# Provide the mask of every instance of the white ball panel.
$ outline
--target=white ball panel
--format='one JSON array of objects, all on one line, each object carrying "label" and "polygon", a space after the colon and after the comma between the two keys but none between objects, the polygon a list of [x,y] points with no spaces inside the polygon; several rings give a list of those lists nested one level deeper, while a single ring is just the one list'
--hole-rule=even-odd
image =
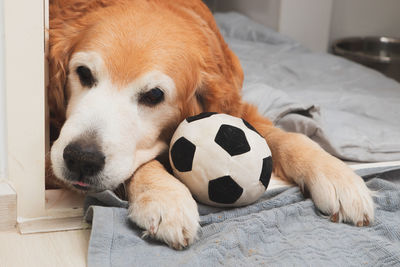
[{"label": "white ball panel", "polygon": [[[243,205],[254,202],[256,200],[265,192],[265,188],[259,180],[261,172],[262,166],[262,159],[251,151],[241,155],[235,156],[235,163],[237,164],[232,164],[230,171],[231,178],[233,176],[235,180],[244,190],[244,191],[241,197],[235,204]],[[244,161],[247,164],[243,164]]]},{"label": "white ball panel", "polygon": [[192,171],[183,173],[181,172],[175,171],[178,176],[183,183],[186,184],[191,191],[193,195],[202,200],[207,199],[208,201],[208,182],[213,179],[227,175],[229,175],[229,161],[227,157],[223,151],[219,149],[215,149],[214,150],[215,146],[211,146],[211,150],[205,146],[200,146],[196,145],[196,150],[194,160],[193,159]]}]

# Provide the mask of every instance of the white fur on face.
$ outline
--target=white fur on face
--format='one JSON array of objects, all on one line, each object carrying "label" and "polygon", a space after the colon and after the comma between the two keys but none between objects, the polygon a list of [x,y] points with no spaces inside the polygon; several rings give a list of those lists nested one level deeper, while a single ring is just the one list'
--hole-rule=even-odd
[{"label": "white fur on face", "polygon": [[[51,150],[51,158],[54,174],[59,178],[65,180],[64,174],[66,169],[63,158],[64,148],[71,142],[76,140],[85,135],[93,134],[99,142],[102,152],[105,156],[105,165],[102,171],[96,175],[95,179],[99,189],[113,189],[130,177],[139,166],[154,158],[167,148],[167,144],[158,140],[162,129],[178,117],[179,111],[175,104],[176,94],[174,81],[168,76],[157,70],[150,71],[139,77],[130,84],[124,88],[117,88],[112,82],[100,56],[94,52],[79,52],[74,54],[70,62],[69,68],[68,87],[69,101],[67,109],[67,119],[62,129],[59,137],[54,143]],[[154,106],[147,106],[139,103],[139,95],[156,87],[161,89],[164,93],[164,101]],[[92,88],[83,87],[76,72],[76,67],[85,66],[89,68],[97,81]]]}]

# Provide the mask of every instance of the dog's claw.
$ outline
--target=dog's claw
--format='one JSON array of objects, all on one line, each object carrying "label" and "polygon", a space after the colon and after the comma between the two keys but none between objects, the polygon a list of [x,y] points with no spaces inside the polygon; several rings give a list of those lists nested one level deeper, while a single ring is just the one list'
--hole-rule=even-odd
[{"label": "dog's claw", "polygon": [[337,212],[333,214],[330,218],[331,221],[335,223],[338,223],[339,221],[339,212]]},{"label": "dog's claw", "polygon": [[364,216],[363,225],[365,226],[369,226],[370,224],[369,219],[367,215]]}]

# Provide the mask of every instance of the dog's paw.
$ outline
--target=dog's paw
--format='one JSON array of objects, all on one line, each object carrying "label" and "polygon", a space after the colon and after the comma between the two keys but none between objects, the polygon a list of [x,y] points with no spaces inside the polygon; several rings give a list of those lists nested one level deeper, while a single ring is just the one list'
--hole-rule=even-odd
[{"label": "dog's paw", "polygon": [[374,221],[374,205],[372,197],[372,193],[367,187],[362,178],[357,175],[345,164],[339,160],[329,155],[323,156],[323,161],[319,161],[318,165],[314,165],[314,170],[306,185],[312,199],[319,210],[325,214],[330,215],[330,220],[334,222],[347,222],[359,226],[367,226]]},{"label": "dog's paw", "polygon": [[366,226],[372,223],[374,219],[374,203],[372,197],[372,193],[367,187],[362,178],[357,175],[343,162],[327,153],[322,148],[307,137],[303,135],[295,133],[281,133],[277,142],[279,141],[279,149],[275,149],[275,162],[279,162],[274,170],[280,176],[288,178],[297,184],[306,195],[310,195],[316,206],[323,213],[330,216],[330,220],[334,222],[347,222],[359,226]]},{"label": "dog's paw", "polygon": [[143,237],[150,237],[164,242],[174,249],[180,250],[193,243],[196,238],[199,227],[199,216],[196,203],[190,194],[191,193],[187,190],[171,191],[165,191],[161,192],[154,190],[150,190],[142,194],[130,204],[129,213],[129,218],[140,227],[144,229]]}]

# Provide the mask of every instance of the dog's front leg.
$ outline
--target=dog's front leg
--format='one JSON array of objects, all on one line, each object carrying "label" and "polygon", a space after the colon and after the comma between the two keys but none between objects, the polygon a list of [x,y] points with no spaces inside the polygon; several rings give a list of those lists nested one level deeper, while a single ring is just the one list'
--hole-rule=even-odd
[{"label": "dog's front leg", "polygon": [[154,160],[140,167],[135,173],[128,186],[129,204],[129,218],[141,228],[145,229],[144,236],[149,236],[164,242],[175,249],[181,249],[191,244],[195,240],[199,226],[199,216],[196,203],[186,186],[166,171],[158,161]]},{"label": "dog's front leg", "polygon": [[303,135],[295,133],[288,133],[276,128],[271,129],[267,137],[271,144],[278,174],[292,180],[299,185],[303,192],[309,193],[315,204],[322,212],[331,216],[331,220],[335,222],[347,222],[352,223],[358,226],[365,226],[374,220],[374,208],[371,194],[361,177],[355,174],[348,166],[338,159],[325,152],[322,148],[307,137]]},{"label": "dog's front leg", "polygon": [[258,114],[254,107],[247,105],[244,114],[244,118],[252,124],[266,139],[272,153],[274,172],[277,176],[296,183],[305,192],[309,193],[318,209],[329,216],[333,222],[347,222],[352,223],[358,226],[365,226],[370,224],[374,218],[374,206],[371,193],[362,179],[357,175],[343,162],[324,151],[321,147],[306,136],[301,134],[286,132],[273,126],[270,121]]}]

